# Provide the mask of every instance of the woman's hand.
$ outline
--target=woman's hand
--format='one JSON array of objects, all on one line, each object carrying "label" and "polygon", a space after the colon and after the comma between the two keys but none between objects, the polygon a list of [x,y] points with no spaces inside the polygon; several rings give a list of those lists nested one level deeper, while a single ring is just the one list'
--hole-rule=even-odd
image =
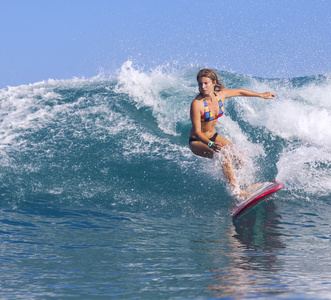
[{"label": "woman's hand", "polygon": [[216,152],[219,152],[221,149],[221,144],[218,143],[214,143],[211,148],[213,150]]},{"label": "woman's hand", "polygon": [[275,94],[271,92],[264,92],[266,93],[261,93],[261,96],[259,97],[266,99],[273,99],[275,96]]}]

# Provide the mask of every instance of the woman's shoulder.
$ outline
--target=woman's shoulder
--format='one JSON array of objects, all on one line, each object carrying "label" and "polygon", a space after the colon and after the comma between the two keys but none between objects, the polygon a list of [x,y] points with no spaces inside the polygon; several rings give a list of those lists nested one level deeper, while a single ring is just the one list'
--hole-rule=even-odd
[{"label": "woman's shoulder", "polygon": [[204,97],[203,96],[199,94],[199,95],[196,96],[192,102],[192,103],[195,102],[200,102],[198,103],[202,102],[203,99],[204,101]]},{"label": "woman's shoulder", "polygon": [[204,98],[200,96],[198,96],[192,101],[191,105],[192,109],[197,109],[201,110],[203,107],[204,106],[203,103]]}]

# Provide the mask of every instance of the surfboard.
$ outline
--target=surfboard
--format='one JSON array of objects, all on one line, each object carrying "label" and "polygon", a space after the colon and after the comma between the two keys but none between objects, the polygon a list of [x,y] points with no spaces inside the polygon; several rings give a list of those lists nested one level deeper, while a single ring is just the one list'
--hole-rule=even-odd
[{"label": "surfboard", "polygon": [[246,189],[246,191],[248,191],[253,194],[251,195],[245,200],[237,205],[232,211],[232,216],[233,218],[237,218],[243,215],[249,211],[258,204],[276,192],[283,188],[283,183],[275,181],[267,181],[269,182],[264,182],[253,186]]}]

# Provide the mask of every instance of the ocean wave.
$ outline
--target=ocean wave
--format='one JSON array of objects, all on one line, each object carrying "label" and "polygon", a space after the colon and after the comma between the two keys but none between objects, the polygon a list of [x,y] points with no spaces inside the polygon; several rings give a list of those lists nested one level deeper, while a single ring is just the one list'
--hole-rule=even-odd
[{"label": "ocean wave", "polygon": [[[212,189],[227,194],[219,166],[216,162],[195,157],[188,148],[188,134],[190,129],[189,108],[198,91],[195,78],[198,67],[185,68],[162,66],[147,71],[134,65],[131,61],[127,61],[112,77],[76,78],[69,80],[50,80],[33,84],[7,88],[0,90],[0,154],[0,174],[2,182],[1,194],[10,204],[38,197],[52,197],[53,201],[70,202],[98,201],[112,205],[136,205],[151,206],[151,201],[156,208],[159,204],[157,193],[162,191],[163,203],[174,204],[174,195],[181,194],[186,204],[193,197],[201,197],[203,191]],[[291,191],[290,196],[297,192],[307,200],[331,193],[330,179],[331,175],[329,157],[331,142],[330,76],[326,75],[286,79],[265,79],[221,71],[217,71],[228,88],[243,88],[261,92],[272,90],[278,95],[273,101],[256,98],[246,98],[228,99],[225,103],[225,116],[219,120],[217,131],[244,151],[250,161],[249,175],[252,181],[271,180],[275,179],[285,182],[285,191]]]}]

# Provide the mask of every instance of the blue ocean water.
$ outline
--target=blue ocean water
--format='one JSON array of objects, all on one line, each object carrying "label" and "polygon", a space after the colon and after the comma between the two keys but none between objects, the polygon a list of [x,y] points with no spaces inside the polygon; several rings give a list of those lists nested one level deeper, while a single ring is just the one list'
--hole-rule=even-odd
[{"label": "blue ocean water", "polygon": [[275,179],[284,183],[284,189],[235,222],[231,219],[230,211],[234,201],[229,193],[217,159],[211,160],[195,157],[188,148],[188,136],[190,128],[189,107],[197,92],[196,75],[198,68],[159,67],[146,71],[127,61],[114,76],[64,80],[52,80],[0,90],[0,178],[1,298],[45,299],[50,298],[179,299],[212,298],[235,299],[331,299],[331,237],[330,233],[331,193],[331,77],[327,75],[284,79],[265,79],[221,71],[217,71],[228,88],[244,88],[260,92],[271,90],[278,96],[273,100],[250,98],[228,99],[225,103],[225,115],[218,121],[217,130],[246,154],[248,163],[244,173],[237,177],[250,183]]}]

